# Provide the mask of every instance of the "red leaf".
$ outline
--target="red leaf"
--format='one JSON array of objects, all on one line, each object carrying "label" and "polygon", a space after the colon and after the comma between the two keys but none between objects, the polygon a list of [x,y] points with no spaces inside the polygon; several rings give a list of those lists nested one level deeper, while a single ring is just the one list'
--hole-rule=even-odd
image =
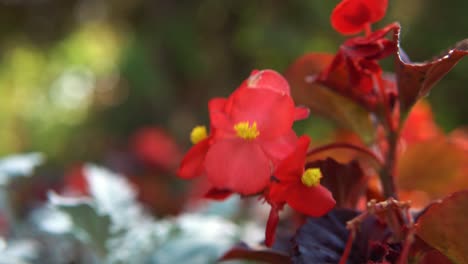
[{"label": "red leaf", "polygon": [[[459,42],[453,47],[434,59],[420,63],[413,63],[407,58],[400,47],[398,52],[397,51],[395,72],[396,71],[401,107],[402,112],[406,113],[417,100],[427,95],[432,87],[454,67],[464,56],[468,54],[468,38]],[[395,32],[394,39],[398,44],[400,46],[400,27]]]},{"label": "red leaf", "polygon": [[291,263],[290,257],[285,253],[269,249],[262,249],[258,250],[251,248],[245,244],[242,243],[234,247],[224,254],[220,259],[220,261],[239,259],[249,260],[256,261],[260,261],[273,264],[284,264]]},{"label": "red leaf", "polygon": [[450,259],[453,263],[468,263],[468,230],[466,226],[468,222],[468,214],[465,213],[468,211],[468,190],[455,193],[447,197],[440,202],[432,205],[420,216],[417,222],[417,229],[416,234],[425,242],[429,245],[435,248]]},{"label": "red leaf", "polygon": [[[299,58],[290,66],[285,75],[291,86],[291,93],[293,98],[297,104],[303,104],[310,108],[312,112],[332,120],[339,124],[356,132],[366,141],[370,141],[373,137],[374,133],[374,126],[368,112],[362,106],[343,96],[337,93],[331,88],[316,82],[315,80],[319,73],[325,69],[332,61],[335,56],[331,54],[315,53],[309,53]],[[336,71],[331,78],[338,87],[346,86],[347,75],[344,79],[342,74],[346,75],[346,71]]]},{"label": "red leaf", "polygon": [[309,163],[308,166],[315,167],[319,167],[324,176],[321,181],[322,185],[329,189],[332,193],[336,203],[336,208],[344,208],[355,209],[359,199],[365,192],[368,178],[364,173],[356,159],[347,164],[342,164],[337,162],[331,158],[327,158],[327,159]]},{"label": "red leaf", "polygon": [[[433,139],[422,142],[409,145],[405,152],[401,154],[398,160],[397,173],[397,184],[401,191],[410,191],[414,194],[424,195],[430,199],[435,199],[443,197],[454,191],[457,191],[468,187],[468,180],[465,167],[468,161],[468,155],[456,144],[448,138],[442,137],[438,137]],[[424,198],[419,200],[423,202]]]},{"label": "red leaf", "polygon": [[423,256],[419,261],[418,263],[421,264],[449,264],[453,263],[451,261],[447,259],[447,257],[440,253],[440,251],[435,250],[431,250],[426,253]]}]

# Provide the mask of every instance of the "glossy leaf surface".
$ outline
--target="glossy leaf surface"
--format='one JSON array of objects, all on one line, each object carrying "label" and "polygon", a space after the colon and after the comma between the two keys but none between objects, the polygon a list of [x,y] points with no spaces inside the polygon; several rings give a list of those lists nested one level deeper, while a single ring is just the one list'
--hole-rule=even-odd
[{"label": "glossy leaf surface", "polygon": [[404,52],[402,50],[400,46],[400,28],[395,31],[394,39],[396,43],[398,43],[399,50],[396,57],[395,70],[397,77],[400,101],[402,113],[406,113],[417,100],[427,95],[432,87],[450,71],[464,56],[468,55],[468,38],[459,42],[439,56],[431,60],[419,63],[411,62]]}]

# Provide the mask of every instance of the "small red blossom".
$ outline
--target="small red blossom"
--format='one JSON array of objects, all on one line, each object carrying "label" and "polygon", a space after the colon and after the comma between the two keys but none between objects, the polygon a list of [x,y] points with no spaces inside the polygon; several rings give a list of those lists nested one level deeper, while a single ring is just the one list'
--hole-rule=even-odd
[{"label": "small red blossom", "polygon": [[335,201],[332,196],[331,192],[324,187],[320,185],[321,171],[317,168],[305,168],[307,150],[310,143],[310,138],[306,136],[301,136],[298,140],[296,149],[279,164],[275,172],[275,177],[278,181],[273,181],[270,187],[268,196],[270,201],[274,203],[279,203],[286,202],[294,209],[306,215],[317,217],[324,215],[335,206]]},{"label": "small red blossom", "polygon": [[344,0],[338,4],[333,11],[331,17],[331,23],[334,29],[344,35],[355,34],[360,32],[371,24],[381,20],[385,15],[388,4],[388,0]]},{"label": "small red blossom", "polygon": [[322,175],[319,168],[305,168],[307,150],[310,143],[310,138],[306,136],[302,136],[298,139],[296,149],[285,158],[278,166],[274,174],[275,180],[271,182],[265,197],[272,207],[270,212],[265,235],[265,244],[270,247],[274,241],[274,235],[279,218],[278,213],[286,203],[299,212],[309,216],[319,217],[327,213],[335,206],[336,202],[332,196],[331,192],[324,187],[320,185],[320,179]]},{"label": "small red blossom", "polygon": [[395,42],[386,38],[387,34],[396,29],[397,24],[390,24],[384,28],[376,31],[367,36],[350,38],[343,43],[333,60],[327,68],[319,74],[317,80],[329,87],[332,87],[345,96],[349,96],[369,108],[374,108],[378,101],[375,88],[377,84],[382,86],[386,86],[385,81],[381,76],[382,70],[377,61],[387,57],[395,53],[397,49]]},{"label": "small red blossom", "polygon": [[173,138],[163,129],[156,127],[146,127],[138,130],[131,138],[131,147],[136,156],[147,165],[167,171],[171,171],[178,166],[177,165],[182,155],[179,147]]},{"label": "small red blossom", "polygon": [[[196,126],[192,131],[190,136],[191,140],[194,145],[186,154],[182,160],[179,168],[177,172],[178,176],[185,179],[190,179],[202,175],[204,172],[204,164],[206,153],[208,152],[209,148],[213,142],[213,136],[215,133],[215,128],[211,127],[209,135],[208,132],[204,126]],[[223,98],[215,98],[210,100],[208,105],[210,116],[216,116],[216,113],[223,111],[227,99]]]},{"label": "small red blossom", "polygon": [[248,79],[226,99],[222,98],[212,99],[209,103],[211,130],[209,135],[195,145],[187,154],[183,160],[178,173],[183,178],[190,178],[205,173],[209,181],[215,189],[233,191],[245,195],[259,193],[268,185],[269,179],[278,162],[286,155],[293,150],[297,137],[292,128],[294,120],[301,119],[308,116],[308,111],[303,108],[296,108],[290,94],[288,83],[280,74],[271,70],[254,71]]},{"label": "small red blossom", "polygon": [[64,193],[68,196],[89,196],[89,189],[88,182],[85,175],[84,169],[84,165],[80,163],[73,166],[67,170],[64,176],[64,185],[63,189]]}]

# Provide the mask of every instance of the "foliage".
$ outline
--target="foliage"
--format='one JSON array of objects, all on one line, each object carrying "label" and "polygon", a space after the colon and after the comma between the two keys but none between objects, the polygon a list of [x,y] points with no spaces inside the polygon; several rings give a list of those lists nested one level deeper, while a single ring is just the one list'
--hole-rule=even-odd
[{"label": "foliage", "polygon": [[[383,18],[395,3],[384,0],[341,0],[332,11],[331,4],[322,3],[331,22],[328,26],[346,37],[333,53],[327,42],[310,45],[294,30],[285,35],[284,27],[301,28],[276,19],[273,11],[255,4],[239,13],[224,10],[242,8],[241,4],[228,0],[223,8],[215,1],[206,0],[198,7],[197,16],[208,32],[228,31],[232,57],[237,58],[226,67],[227,54],[201,44],[206,36],[193,34],[195,25],[187,14],[169,24],[155,23],[163,37],[152,39],[144,27],[132,32],[104,8],[107,4],[87,3],[80,7],[80,16],[87,17],[77,30],[44,48],[7,42],[5,61],[0,68],[0,85],[16,88],[0,92],[10,99],[1,113],[6,129],[0,130],[2,154],[14,149],[44,149],[53,162],[61,163],[64,171],[51,170],[51,165],[40,166],[45,155],[37,153],[9,156],[0,160],[0,263],[187,263],[214,263],[220,261],[257,261],[278,263],[464,263],[468,235],[462,231],[467,221],[462,212],[467,210],[468,132],[462,127],[447,133],[436,123],[429,103],[423,99],[468,53],[467,39],[460,41],[442,54],[424,62],[412,62],[401,46],[407,26]],[[208,101],[207,117],[200,120],[186,108],[195,97]],[[244,74],[254,66],[239,54],[246,53],[259,68],[286,68],[284,74],[272,69],[254,69],[232,92],[225,88],[239,82],[240,74],[234,74],[232,67]],[[299,49],[270,49],[260,42],[264,38],[289,43]],[[189,139],[193,145],[185,154],[177,140],[193,125]],[[328,140],[310,135],[329,121]],[[122,9],[151,12],[152,8],[137,1]],[[318,16],[324,16],[311,4],[283,4],[301,9],[306,6]],[[209,101],[206,87],[222,87]],[[326,27],[322,24],[313,34],[325,38]],[[302,52],[307,52],[285,67],[285,61]],[[205,18],[212,8],[219,11],[213,20]],[[172,5],[186,7],[194,4],[177,4],[161,5],[162,13]],[[86,164],[83,160],[99,160],[104,166]],[[189,89],[171,91],[175,83]],[[321,24],[308,14],[307,23]],[[170,130],[149,123],[166,123]],[[112,27],[103,22],[106,18],[117,24]],[[261,25],[249,23],[263,16]],[[218,78],[230,79],[230,84],[220,83]],[[245,24],[238,32],[237,23]]]}]

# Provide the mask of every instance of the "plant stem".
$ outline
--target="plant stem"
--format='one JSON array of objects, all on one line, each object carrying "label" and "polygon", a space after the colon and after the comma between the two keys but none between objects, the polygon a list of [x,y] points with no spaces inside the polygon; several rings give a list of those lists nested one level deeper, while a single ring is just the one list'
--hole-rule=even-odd
[{"label": "plant stem", "polygon": [[393,197],[393,198],[397,199],[396,190],[394,179],[395,171],[397,146],[398,134],[397,132],[398,128],[398,124],[395,124],[393,121],[392,109],[390,109],[388,98],[385,89],[381,84],[381,76],[374,74],[372,78],[374,85],[377,89],[375,90],[380,94],[380,99],[384,114],[384,120],[383,120],[386,136],[388,147],[385,157],[384,161],[384,165],[379,173],[381,181],[383,192],[385,198]]},{"label": "plant stem", "polygon": [[385,163],[380,173],[380,177],[382,185],[384,196],[386,198],[392,197],[398,199],[396,192],[396,189],[394,180],[394,176],[396,161],[397,136],[395,132],[393,132],[390,132],[388,136],[387,135],[387,140],[389,148],[385,159]]}]

